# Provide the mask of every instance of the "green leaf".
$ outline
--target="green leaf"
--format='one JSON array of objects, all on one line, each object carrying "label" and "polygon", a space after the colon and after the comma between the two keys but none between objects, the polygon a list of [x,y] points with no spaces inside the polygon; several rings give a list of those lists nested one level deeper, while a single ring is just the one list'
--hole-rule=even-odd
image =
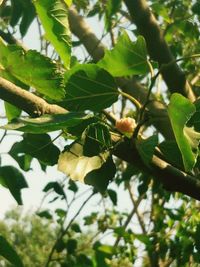
[{"label": "green leaf", "polygon": [[181,153],[184,165],[185,170],[187,171],[191,171],[194,166],[195,165],[198,153],[198,146],[200,135],[200,133],[195,132],[193,128],[190,128],[186,126],[186,124],[195,112],[196,110],[195,105],[191,103],[188,99],[179,94],[175,93],[171,96],[169,107],[168,105],[168,112],[173,130],[176,140],[176,141]]},{"label": "green leaf", "polygon": [[47,210],[43,210],[45,211],[38,212],[36,213],[39,217],[49,219],[49,220],[53,218],[49,211]]},{"label": "green leaf", "polygon": [[111,139],[111,138],[108,126],[102,123],[98,122],[92,124],[87,127],[83,134],[84,137],[83,153],[85,156],[89,156],[89,157],[97,155],[110,148],[112,144]]},{"label": "green leaf", "polygon": [[20,109],[13,105],[7,102],[4,102],[5,109],[6,113],[6,118],[7,116],[8,121],[10,121],[20,116],[21,112],[21,109]]},{"label": "green leaf", "polygon": [[65,195],[63,187],[57,182],[51,182],[47,184],[43,190],[45,192],[47,192],[52,189],[59,195],[63,196],[65,199]]},{"label": "green leaf", "polygon": [[86,115],[82,113],[78,112],[71,112],[64,114],[60,114],[44,115],[40,117],[36,118],[18,119],[8,124],[1,127],[0,126],[1,129],[12,130],[18,130],[23,132],[32,133],[45,133],[59,130],[66,129],[69,127],[73,127],[77,126],[78,128],[79,124],[81,124],[86,120],[93,118],[89,115]]},{"label": "green leaf", "polygon": [[118,12],[121,6],[121,0],[108,0],[106,4],[105,21],[107,31],[111,31],[110,30],[112,26],[112,19],[114,15]]},{"label": "green leaf", "polygon": [[169,140],[165,141],[160,144],[159,143],[159,148],[165,159],[168,162],[174,166],[182,170],[184,170],[183,162],[181,154],[177,144],[175,140]]},{"label": "green leaf", "polygon": [[80,124],[70,127],[68,127],[68,133],[69,133],[75,136],[80,137],[81,137],[82,134],[87,127],[91,124],[95,123],[99,121],[99,118],[95,116],[91,116],[91,118],[89,115],[89,117],[83,120]]},{"label": "green leaf", "polygon": [[95,266],[92,261],[87,255],[83,254],[79,254],[78,256],[77,254],[77,267],[95,267]]},{"label": "green leaf", "polygon": [[82,65],[76,66],[66,73],[66,98],[63,104],[68,110],[77,110],[81,111],[86,110],[99,111],[110,106],[117,101],[118,97],[118,89],[113,77],[109,73],[103,69],[94,64],[86,64]]},{"label": "green leaf", "polygon": [[156,135],[154,135],[146,139],[138,139],[136,142],[136,146],[138,151],[141,158],[147,166],[150,166],[155,149],[155,148],[158,143],[158,136]]},{"label": "green leaf", "polygon": [[114,247],[110,245],[102,245],[98,247],[98,250],[105,253],[106,254],[113,254],[115,250],[115,247]]},{"label": "green leaf", "polygon": [[10,20],[10,24],[12,27],[16,26],[19,20],[23,13],[23,9],[22,2],[19,0],[11,0],[12,10],[12,12]]},{"label": "green leaf", "polygon": [[23,88],[24,89],[28,89],[29,87],[20,81],[9,72],[8,63],[8,58],[11,53],[16,51],[20,51],[23,49],[19,46],[15,45],[6,45],[6,44],[0,36],[0,52],[1,50],[0,57],[0,76],[10,81],[16,85]]},{"label": "green leaf", "polygon": [[85,177],[84,182],[87,184],[91,185],[101,193],[104,193],[110,181],[114,178],[116,171],[116,167],[111,156],[109,156],[106,161],[106,162],[102,164],[102,165],[99,169],[95,169],[89,172]]},{"label": "green leaf", "polygon": [[117,43],[114,48],[110,51],[106,51],[104,58],[98,63],[99,66],[103,68],[109,72],[115,77],[120,77],[130,75],[134,75],[145,74],[148,72],[147,55],[147,51],[145,41],[143,37],[139,36],[136,42],[132,42],[126,32],[124,32],[118,39]]},{"label": "green leaf", "polygon": [[25,0],[27,1],[22,1],[21,0],[23,9],[22,12],[23,12],[22,17],[20,23],[20,32],[23,38],[27,32],[29,27],[33,21],[36,15],[35,9],[33,4],[31,0]]},{"label": "green leaf", "polygon": [[80,227],[79,224],[75,223],[74,222],[71,226],[71,230],[72,230],[77,233],[81,233],[82,232]]},{"label": "green leaf", "polygon": [[14,167],[10,166],[2,166],[4,167],[0,167],[0,184],[5,187],[8,188],[11,193],[19,205],[22,205],[21,193],[21,189],[25,188],[29,187],[28,186],[25,179],[23,175],[19,170]]},{"label": "green leaf", "polygon": [[68,190],[70,190],[75,193],[79,192],[78,191],[78,187],[76,183],[72,180],[69,180]]},{"label": "green leaf", "polygon": [[[66,4],[64,1],[60,0],[35,0],[34,2],[36,9],[37,12],[45,31],[45,36],[47,40],[51,42],[57,52],[63,61],[66,68],[68,68],[70,64],[71,46],[71,40],[68,21],[68,9]],[[68,2],[67,4],[70,4],[70,1],[66,1]]]},{"label": "green leaf", "polygon": [[66,244],[67,252],[70,254],[74,254],[76,249],[77,249],[77,244],[78,246],[77,241],[78,240],[73,239],[69,239]]},{"label": "green leaf", "polygon": [[94,186],[98,191],[103,192],[105,191],[107,187],[110,180],[114,177],[116,170],[115,165],[113,162],[112,158],[109,154],[109,152],[102,153],[97,156],[87,157],[83,155],[83,145],[79,143],[75,142],[72,145],[68,146],[66,151],[60,154],[58,162],[58,170],[64,173],[69,176],[72,180],[79,181]]},{"label": "green leaf", "polygon": [[26,52],[21,49],[13,52],[9,53],[6,64],[3,64],[6,70],[19,80],[24,83],[35,88],[38,92],[44,95],[56,100],[60,100],[64,98],[65,93],[63,87],[63,79],[61,74],[58,69],[57,65],[54,63],[47,57],[34,50],[30,50]]},{"label": "green leaf", "polygon": [[66,214],[66,210],[64,210],[59,208],[55,210],[55,212],[59,218],[65,218]]},{"label": "green leaf", "polygon": [[114,206],[115,205],[116,207],[117,203],[117,195],[116,191],[109,189],[107,191],[110,198]]},{"label": "green leaf", "polygon": [[21,259],[17,253],[14,249],[2,235],[0,235],[0,255],[3,257],[16,267],[22,267],[24,266]]},{"label": "green leaf", "polygon": [[36,14],[35,9],[31,1],[32,0],[21,1],[23,0],[11,0],[12,7],[12,11],[10,20],[10,24],[12,27],[16,26],[19,21],[20,34],[21,32],[22,37],[25,36],[26,33],[30,25],[33,21],[35,17]]},{"label": "green leaf", "polygon": [[51,166],[55,165],[57,163],[58,157],[60,153],[58,147],[53,144],[49,135],[45,134],[24,134],[23,138],[24,137],[22,141],[18,142],[15,143],[12,147],[9,153],[17,162],[19,157],[25,154],[35,158],[39,160],[40,163]]},{"label": "green leaf", "polygon": [[84,182],[84,179],[87,174],[88,173],[95,169],[99,169],[105,162],[109,154],[108,152],[101,155],[91,157],[87,157],[83,155],[83,145],[76,142],[75,142],[71,145],[67,146],[67,150],[64,152],[60,154],[58,162],[58,170],[59,170],[67,175],[69,175],[72,180]]}]

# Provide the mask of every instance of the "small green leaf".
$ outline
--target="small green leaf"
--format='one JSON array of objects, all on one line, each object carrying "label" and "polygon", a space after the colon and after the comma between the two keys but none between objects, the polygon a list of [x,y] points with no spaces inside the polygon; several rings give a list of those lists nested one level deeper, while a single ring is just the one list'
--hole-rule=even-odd
[{"label": "small green leaf", "polygon": [[81,233],[82,232],[80,227],[79,224],[75,223],[74,222],[71,226],[71,228],[74,232],[79,233]]},{"label": "small green leaf", "polygon": [[56,100],[60,100],[64,98],[65,93],[63,87],[63,79],[61,74],[58,69],[56,64],[54,63],[47,57],[34,50],[30,50],[26,52],[19,49],[9,54],[5,65],[6,70],[19,80],[24,83],[35,88],[38,92],[44,95]]},{"label": "small green leaf", "polygon": [[102,245],[98,247],[98,250],[105,253],[106,254],[113,254],[115,250],[115,247],[114,247],[110,245]]},{"label": "small green leaf", "polygon": [[22,267],[24,266],[21,259],[17,253],[14,249],[2,235],[0,235],[0,255],[3,257],[16,267]]},{"label": "small green leaf", "polygon": [[117,203],[117,195],[116,191],[109,189],[107,191],[110,198],[114,206],[115,205],[116,207]]},{"label": "small green leaf", "polygon": [[48,191],[53,189],[57,194],[63,196],[65,199],[65,195],[63,187],[57,182],[51,182],[47,184],[43,190],[44,192],[48,192]]},{"label": "small green leaf", "polygon": [[[186,124],[195,112],[196,110],[195,105],[191,103],[188,99],[179,94],[175,93],[171,96],[169,107],[168,105],[168,112],[174,133],[175,137],[183,159],[184,166],[186,171],[191,171],[195,164],[198,154],[198,150],[197,152],[199,142],[195,132],[194,129],[189,129],[186,125]],[[196,133],[199,134],[200,136],[200,133]]]},{"label": "small green leaf", "polygon": [[111,139],[111,138],[108,126],[102,123],[98,122],[92,124],[87,127],[83,134],[84,137],[83,153],[85,156],[89,156],[89,157],[97,155],[110,148],[112,144]]},{"label": "small green leaf", "polygon": [[82,65],[76,66],[66,73],[66,98],[63,104],[68,110],[76,110],[81,111],[86,110],[99,111],[110,106],[117,101],[118,97],[118,91],[117,86],[114,79],[108,72],[94,64],[86,64]]},{"label": "small green leaf", "polygon": [[[45,35],[47,39],[51,42],[57,52],[60,56],[63,61],[66,68],[68,68],[70,64],[71,48],[71,38],[69,29],[68,16],[68,8],[65,2],[61,0],[35,0],[34,2],[36,9],[37,12],[45,31]],[[67,1],[67,4],[70,4],[71,1]]]},{"label": "small green leaf", "polygon": [[32,118],[18,119],[8,124],[1,127],[0,128],[8,130],[18,130],[23,132],[32,133],[44,133],[65,129],[65,130],[69,127],[75,127],[75,126],[79,127],[79,124],[82,124],[86,119],[86,122],[89,118],[93,118],[89,115],[85,115],[84,113],[76,112],[71,112],[64,114],[60,114],[44,115],[40,117],[36,118]]},{"label": "small green leaf", "polygon": [[76,183],[72,180],[69,180],[68,190],[70,190],[75,193],[79,192],[78,191],[78,187]]},{"label": "small green leaf", "polygon": [[158,136],[156,135],[154,135],[146,139],[138,139],[136,142],[136,146],[139,153],[142,159],[147,166],[150,166],[155,149],[155,148],[158,143]]},{"label": "small green leaf", "polygon": [[49,220],[53,218],[49,211],[47,210],[43,210],[45,211],[38,212],[36,213],[39,217],[49,219]]},{"label": "small green leaf", "polygon": [[132,42],[126,32],[124,32],[118,39],[116,46],[110,51],[106,51],[104,58],[98,63],[99,66],[103,68],[109,72],[115,77],[120,77],[130,75],[146,74],[148,72],[147,55],[147,51],[145,41],[143,37],[139,36],[136,42]]},{"label": "small green leaf", "polygon": [[21,191],[23,188],[27,188],[28,186],[25,179],[23,175],[19,170],[14,167],[10,166],[2,166],[4,167],[0,167],[0,184],[5,187],[8,188],[11,193],[19,205],[22,205],[21,192]]}]

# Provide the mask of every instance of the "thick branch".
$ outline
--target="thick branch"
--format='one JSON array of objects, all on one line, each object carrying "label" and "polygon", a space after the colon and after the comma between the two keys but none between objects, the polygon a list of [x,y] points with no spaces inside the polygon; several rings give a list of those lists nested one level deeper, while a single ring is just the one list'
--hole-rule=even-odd
[{"label": "thick branch", "polygon": [[37,117],[43,114],[46,114],[65,113],[68,111],[63,108],[59,106],[55,105],[51,105],[41,98],[21,88],[1,77],[0,78],[0,97],[1,99],[10,103],[18,107],[28,113],[30,116]]},{"label": "thick branch", "polygon": [[[149,8],[146,0],[124,0],[125,3],[128,9],[133,21],[136,25],[139,31],[144,37],[146,41],[149,54],[152,59],[158,62],[160,66],[168,63],[174,61],[174,57],[171,52],[167,44],[156,20]],[[175,63],[170,65],[168,68],[163,68],[162,73],[163,77],[168,87],[171,92],[178,92],[184,95],[193,101],[195,100],[195,96],[188,83],[186,79],[185,75],[179,66]]]},{"label": "thick branch", "polygon": [[179,192],[194,198],[195,199],[200,200],[200,181],[195,177],[185,173],[182,171],[174,167],[165,161],[154,155],[152,160],[151,167],[153,168],[149,168],[144,164],[139,155],[136,148],[130,144],[130,141],[125,141],[118,145],[114,153],[118,157],[135,166],[141,171],[150,173],[157,179],[162,183],[165,189],[174,192]]}]

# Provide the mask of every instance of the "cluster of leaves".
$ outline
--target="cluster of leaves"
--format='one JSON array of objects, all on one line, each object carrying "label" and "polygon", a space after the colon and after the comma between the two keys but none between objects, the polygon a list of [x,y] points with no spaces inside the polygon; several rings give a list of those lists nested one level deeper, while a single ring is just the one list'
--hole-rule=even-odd
[{"label": "cluster of leaves", "polygon": [[[149,220],[154,225],[149,233],[142,225],[143,233],[139,234],[130,229],[126,230],[128,215],[108,210],[105,216],[94,212],[85,218],[85,225],[96,225],[101,234],[112,229],[114,237],[124,242],[113,246],[94,241],[91,257],[79,252],[77,240],[69,235],[68,229],[81,234],[80,228],[72,224],[68,226],[53,247],[53,252],[62,254],[64,258],[59,266],[90,266],[105,267],[113,265],[123,259],[133,263],[136,257],[132,245],[136,239],[145,245],[149,263],[153,266],[163,261],[171,263],[177,257],[177,266],[184,266],[189,260],[188,256],[192,254],[192,262],[199,262],[199,242],[197,236],[199,232],[199,224],[195,225],[199,218],[195,212],[189,222],[189,230],[184,219],[184,198],[179,210],[171,210],[163,207],[161,216],[160,201],[164,206],[170,197],[157,185],[152,186],[151,165],[155,148],[166,162],[189,174],[199,173],[199,151],[200,131],[199,118],[200,101],[192,102],[181,94],[173,93],[170,98],[161,96],[155,97],[163,102],[170,100],[167,110],[175,138],[159,143],[158,133],[149,134],[144,140],[143,135],[151,121],[143,115],[149,102],[148,97],[143,107],[133,96],[119,90],[118,83],[119,79],[135,76],[138,80],[146,83],[150,93],[157,77],[154,73],[159,67],[149,59],[144,38],[134,28],[129,36],[124,30],[117,37],[111,50],[106,50],[103,58],[97,63],[87,61],[82,64],[75,60],[72,53],[73,44],[68,21],[68,14],[71,1],[53,0],[54,1],[42,0],[26,1],[19,0],[15,1],[3,1],[1,8],[1,28],[18,27],[22,38],[37,15],[45,33],[46,44],[51,44],[57,55],[56,61],[35,50],[28,50],[15,42],[8,42],[8,38],[0,39],[0,76],[28,91],[34,89],[34,93],[48,102],[66,109],[66,114],[46,114],[37,118],[23,117],[18,105],[14,106],[4,102],[8,123],[0,128],[6,131],[15,130],[22,132],[22,140],[13,144],[8,154],[18,163],[20,169],[10,166],[0,166],[0,184],[9,189],[18,204],[22,204],[21,191],[27,184],[23,172],[30,171],[32,159],[37,159],[43,170],[58,163],[58,169],[71,178],[94,186],[94,191],[109,196],[114,206],[117,202],[117,193],[108,187],[115,176],[117,184],[128,186],[134,176],[138,177],[137,194],[141,197],[147,198],[149,187],[151,191],[153,203]],[[188,56],[188,51],[193,54],[197,53],[199,41],[199,3],[186,1],[151,1],[151,7],[165,30],[164,34],[175,56]],[[106,32],[112,35],[120,14],[126,13],[121,1],[73,1],[78,10],[87,13],[88,18],[98,15],[100,20],[104,18]],[[125,135],[117,130],[107,110],[124,96],[137,106],[135,112],[128,106],[137,122],[136,133]],[[130,167],[113,157],[116,148],[125,140],[130,148],[134,146],[146,170],[138,170],[138,165]],[[5,247],[0,252],[2,256],[17,266],[23,266],[21,260],[3,236],[1,236],[0,247]],[[58,199],[68,201],[63,186],[54,181],[45,187],[44,192],[51,190],[56,194],[54,201]],[[51,131],[69,141],[62,152],[53,142]],[[184,61],[180,64],[190,73],[198,73],[199,64],[191,60]],[[62,231],[65,223],[67,211],[60,209],[56,209]],[[78,188],[72,180],[68,189],[77,194]],[[46,210],[38,214],[52,220],[52,215]],[[175,235],[167,235],[171,230],[175,230]],[[187,7],[187,11],[183,20],[182,13]],[[183,34],[185,35],[186,44],[182,42]],[[198,88],[198,79],[193,83]],[[120,115],[124,113],[122,100],[122,108]],[[193,213],[192,207],[187,217]],[[192,238],[186,240],[188,233]]]}]

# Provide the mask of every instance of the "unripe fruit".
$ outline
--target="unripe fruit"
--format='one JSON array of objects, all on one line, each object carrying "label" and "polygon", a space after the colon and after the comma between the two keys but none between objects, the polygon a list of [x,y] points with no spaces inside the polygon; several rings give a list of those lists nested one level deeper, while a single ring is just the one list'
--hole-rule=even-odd
[{"label": "unripe fruit", "polygon": [[123,118],[117,121],[116,120],[116,125],[115,125],[118,130],[123,133],[133,133],[134,130],[136,126],[135,119],[128,117],[127,118]]}]

